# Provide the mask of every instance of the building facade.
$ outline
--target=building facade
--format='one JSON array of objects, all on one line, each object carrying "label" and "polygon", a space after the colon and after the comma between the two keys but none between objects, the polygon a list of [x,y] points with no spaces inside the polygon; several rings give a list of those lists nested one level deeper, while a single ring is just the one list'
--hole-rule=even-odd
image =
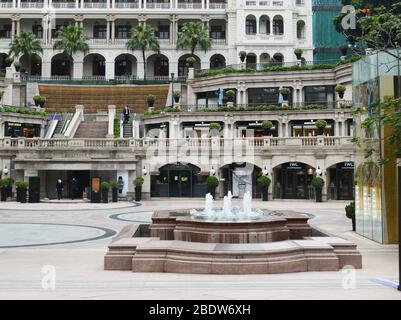
[{"label": "building facade", "polygon": [[[310,0],[293,0],[289,1],[275,0],[264,1],[232,0],[136,0],[27,0],[10,0],[0,2],[0,58],[1,70],[8,66],[7,57],[9,45],[13,38],[22,32],[31,31],[40,39],[43,47],[43,55],[37,57],[28,70],[27,57],[20,57],[22,69],[34,77],[52,78],[99,79],[113,79],[130,76],[135,79],[145,78],[141,52],[128,52],[126,46],[131,28],[143,23],[153,25],[160,44],[160,53],[146,51],[147,78],[162,79],[169,78],[172,72],[179,77],[186,77],[187,68],[185,60],[190,52],[176,49],[178,34],[186,21],[201,21],[208,28],[213,45],[210,51],[195,50],[196,69],[218,68],[239,63],[239,51],[247,51],[247,65],[272,62],[280,64],[297,61],[293,52],[296,47],[304,50],[303,57],[306,61],[313,61],[312,22],[312,5]],[[61,26],[71,24],[82,27],[89,40],[90,52],[85,56],[81,53],[75,54],[72,60],[66,58],[58,51],[52,49],[57,37],[57,32]]]}]

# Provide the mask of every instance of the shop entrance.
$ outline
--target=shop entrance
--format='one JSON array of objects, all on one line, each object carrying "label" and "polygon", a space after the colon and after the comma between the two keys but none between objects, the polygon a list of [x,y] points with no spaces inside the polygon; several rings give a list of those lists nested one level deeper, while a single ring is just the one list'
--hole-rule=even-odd
[{"label": "shop entrance", "polygon": [[274,192],[276,198],[289,199],[308,199],[313,198],[313,190],[310,186],[311,180],[312,182],[314,172],[313,168],[303,163],[297,162],[290,162],[286,163],[275,169],[275,188]]},{"label": "shop entrance", "polygon": [[329,168],[330,181],[328,188],[328,198],[334,200],[354,200],[354,162],[344,162],[336,165],[336,166]]},{"label": "shop entrance", "polygon": [[258,167],[250,163],[245,162],[243,163],[233,163],[223,166],[221,169],[222,176],[224,180],[224,195],[231,191],[234,197],[242,198],[246,192],[250,192],[253,198],[261,198],[261,192],[260,188],[257,183],[257,179],[261,174],[261,168]]},{"label": "shop entrance", "polygon": [[78,199],[82,199],[84,191],[87,187],[89,191],[90,183],[90,171],[88,170],[80,170],[74,171],[76,170],[72,171],[68,171],[67,180],[68,178],[68,196],[71,198]]}]

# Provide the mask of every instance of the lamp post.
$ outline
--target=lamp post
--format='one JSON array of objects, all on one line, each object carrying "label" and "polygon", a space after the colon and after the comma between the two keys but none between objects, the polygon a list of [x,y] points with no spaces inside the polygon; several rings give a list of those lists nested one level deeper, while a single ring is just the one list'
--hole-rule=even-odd
[{"label": "lamp post", "polygon": [[174,106],[174,75],[175,75],[173,71],[171,74],[171,106]]}]

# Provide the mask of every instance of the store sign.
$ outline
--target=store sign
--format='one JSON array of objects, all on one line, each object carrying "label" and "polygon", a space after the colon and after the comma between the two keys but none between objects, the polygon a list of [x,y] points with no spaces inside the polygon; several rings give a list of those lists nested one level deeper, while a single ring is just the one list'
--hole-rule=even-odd
[{"label": "store sign", "polygon": [[349,170],[354,170],[354,162],[343,162],[338,165],[338,169]]},{"label": "store sign", "polygon": [[296,162],[289,162],[286,167],[286,169],[302,169],[302,165],[300,163]]}]

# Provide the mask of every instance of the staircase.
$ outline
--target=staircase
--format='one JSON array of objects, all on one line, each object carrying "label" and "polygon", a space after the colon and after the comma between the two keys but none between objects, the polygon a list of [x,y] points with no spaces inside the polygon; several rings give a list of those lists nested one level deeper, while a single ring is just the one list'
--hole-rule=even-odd
[{"label": "staircase", "polygon": [[129,121],[128,122],[128,123],[123,124],[123,138],[131,138],[132,136],[132,129],[133,131],[132,124],[132,120],[131,120]]},{"label": "staircase", "polygon": [[74,138],[105,138],[108,132],[108,122],[104,121],[82,121],[79,125],[79,126],[74,136]]},{"label": "staircase", "polygon": [[116,105],[116,109],[117,115],[122,113],[124,106],[128,105],[131,113],[142,113],[147,110],[147,104],[146,99],[147,95],[152,94],[156,96],[154,107],[158,108],[165,107],[169,88],[169,84],[157,85],[116,85],[112,86],[98,85],[66,85],[44,84],[39,84],[39,93],[46,98],[46,111],[49,113],[59,113],[75,112],[75,105],[84,105],[86,114],[95,114],[101,111],[108,111],[108,105]]}]

